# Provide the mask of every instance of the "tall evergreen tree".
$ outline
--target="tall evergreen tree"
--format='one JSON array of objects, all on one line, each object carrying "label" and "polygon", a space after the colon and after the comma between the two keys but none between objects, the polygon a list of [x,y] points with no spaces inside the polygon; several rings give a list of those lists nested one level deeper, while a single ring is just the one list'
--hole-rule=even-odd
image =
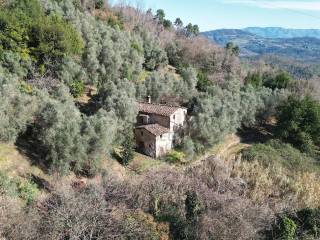
[{"label": "tall evergreen tree", "polygon": [[127,166],[134,157],[134,138],[133,133],[131,125],[127,130],[127,131],[124,135],[124,140],[122,144],[122,150],[121,154],[122,162],[123,165]]}]

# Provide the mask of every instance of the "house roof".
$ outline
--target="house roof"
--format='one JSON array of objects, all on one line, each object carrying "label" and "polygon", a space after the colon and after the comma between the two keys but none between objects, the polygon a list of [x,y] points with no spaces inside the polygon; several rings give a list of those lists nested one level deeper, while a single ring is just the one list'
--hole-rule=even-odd
[{"label": "house roof", "polygon": [[149,103],[145,103],[139,102],[139,112],[145,113],[154,114],[165,116],[170,116],[174,113],[179,109],[183,107],[178,107],[166,105],[160,104]]},{"label": "house roof", "polygon": [[144,129],[151,133],[152,134],[156,136],[159,136],[163,134],[171,132],[170,131],[170,129],[164,127],[158,124],[147,124],[149,125],[144,125],[136,127],[136,129]]}]

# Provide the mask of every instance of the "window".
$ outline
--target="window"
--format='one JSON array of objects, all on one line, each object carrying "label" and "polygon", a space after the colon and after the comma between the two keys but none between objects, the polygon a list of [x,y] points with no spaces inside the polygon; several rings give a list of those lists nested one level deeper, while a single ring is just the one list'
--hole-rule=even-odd
[{"label": "window", "polygon": [[173,119],[175,119],[175,115],[173,115]]},{"label": "window", "polygon": [[164,135],[160,135],[161,140],[163,136]]},{"label": "window", "polygon": [[143,124],[143,119],[144,121],[143,116],[139,116],[139,121],[138,122],[139,124]]},{"label": "window", "polygon": [[141,130],[141,136],[143,136],[143,132]]}]

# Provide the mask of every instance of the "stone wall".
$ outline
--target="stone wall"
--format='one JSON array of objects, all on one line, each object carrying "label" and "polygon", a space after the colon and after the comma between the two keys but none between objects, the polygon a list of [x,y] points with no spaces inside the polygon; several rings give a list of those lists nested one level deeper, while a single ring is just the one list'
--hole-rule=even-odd
[{"label": "stone wall", "polygon": [[173,133],[166,133],[160,136],[157,136],[156,141],[156,156],[157,158],[161,157],[165,155],[171,150],[172,150],[173,146]]},{"label": "stone wall", "polygon": [[163,116],[154,114],[150,115],[150,120],[152,124],[155,123],[156,123],[164,127],[169,128],[170,128],[170,117]]},{"label": "stone wall", "polygon": [[182,109],[178,109],[175,113],[171,115],[170,120],[170,130],[173,131],[179,130],[182,126],[183,127],[186,121],[187,111],[187,109],[186,109],[180,108]]},{"label": "stone wall", "polygon": [[136,145],[137,151],[145,154],[152,157],[156,158],[156,136],[155,136],[146,130],[144,129],[135,129],[135,135]]}]

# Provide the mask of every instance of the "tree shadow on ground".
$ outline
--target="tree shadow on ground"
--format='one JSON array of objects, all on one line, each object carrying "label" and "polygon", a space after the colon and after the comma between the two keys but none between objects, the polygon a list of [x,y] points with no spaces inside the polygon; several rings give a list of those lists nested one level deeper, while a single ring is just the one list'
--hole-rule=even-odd
[{"label": "tree shadow on ground", "polygon": [[241,140],[241,142],[248,144],[261,143],[265,143],[270,140],[274,138],[274,126],[265,124],[263,125],[259,125],[251,127],[244,127],[239,130],[238,131],[238,135],[240,136]]},{"label": "tree shadow on ground", "polygon": [[45,155],[44,153],[45,151],[41,145],[33,136],[32,129],[29,127],[26,132],[18,137],[16,141],[15,145],[20,154],[24,155],[29,161],[32,165],[39,167],[44,173],[48,173],[48,167],[45,163],[44,158],[45,160]]},{"label": "tree shadow on ground", "polygon": [[97,95],[87,95],[85,99],[78,99],[78,101],[76,101],[76,105],[80,111],[82,113],[88,116],[91,116],[95,114],[101,107],[101,106],[99,103],[99,96]]},{"label": "tree shadow on ground", "polygon": [[32,173],[30,177],[32,182],[36,184],[39,189],[42,189],[48,192],[52,192],[54,188],[53,187],[48,181],[40,177],[33,174]]},{"label": "tree shadow on ground", "polygon": [[114,151],[111,153],[111,157],[117,161],[121,164],[123,164],[123,160],[119,152],[118,151]]}]

